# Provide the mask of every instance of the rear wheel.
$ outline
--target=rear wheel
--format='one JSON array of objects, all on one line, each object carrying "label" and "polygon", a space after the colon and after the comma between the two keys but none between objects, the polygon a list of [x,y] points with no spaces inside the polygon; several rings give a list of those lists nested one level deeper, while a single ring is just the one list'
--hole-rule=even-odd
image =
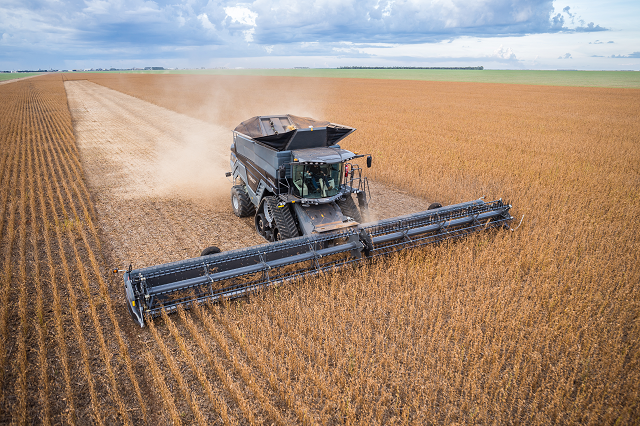
[{"label": "rear wheel", "polygon": [[340,208],[343,215],[350,217],[356,221],[360,223],[363,221],[362,216],[351,195],[352,194],[346,194],[344,200],[337,201],[337,203]]},{"label": "rear wheel", "polygon": [[273,236],[273,240],[277,241],[296,237],[300,236],[295,221],[292,216],[289,203],[282,205],[275,196],[265,197],[265,208],[268,208],[270,213],[273,218],[274,225]]},{"label": "rear wheel", "polygon": [[253,215],[255,212],[255,208],[250,199],[248,195],[244,189],[242,185],[234,185],[231,190],[231,201],[234,214],[239,217],[245,217]]}]

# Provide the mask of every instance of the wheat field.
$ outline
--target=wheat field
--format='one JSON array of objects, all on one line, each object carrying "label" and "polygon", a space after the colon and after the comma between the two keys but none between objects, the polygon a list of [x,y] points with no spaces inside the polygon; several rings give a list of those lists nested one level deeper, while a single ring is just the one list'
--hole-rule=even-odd
[{"label": "wheat field", "polygon": [[640,413],[640,302],[639,285],[640,90],[432,82],[220,76],[128,75],[74,75],[192,117],[231,128],[251,115],[278,113],[310,115],[359,128],[342,147],[374,155],[371,179],[446,204],[483,197],[508,199],[521,226],[517,230],[477,234],[464,240],[416,250],[281,287],[238,301],[200,306],[150,321],[147,329],[135,328],[127,316],[118,279],[107,275],[109,254],[77,151],[61,76],[46,76],[2,86],[2,97],[0,246],[3,264],[0,322],[1,423],[140,424],[637,424]]}]

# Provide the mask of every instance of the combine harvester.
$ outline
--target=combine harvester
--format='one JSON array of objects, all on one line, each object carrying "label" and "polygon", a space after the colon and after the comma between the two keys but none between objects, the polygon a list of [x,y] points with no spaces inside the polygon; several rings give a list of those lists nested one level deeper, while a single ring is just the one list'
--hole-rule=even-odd
[{"label": "combine harvester", "polygon": [[[367,179],[362,176],[362,169],[351,160],[366,157],[341,148],[337,143],[353,132],[355,128],[289,115],[279,116],[255,117],[242,123],[234,130],[231,148],[231,172],[226,174],[235,182],[231,192],[232,209],[238,217],[254,216],[256,231],[270,243],[221,253],[216,247],[205,248],[201,257],[150,267],[123,271],[128,309],[137,323],[144,328],[145,316],[158,316],[162,309],[173,311],[180,305],[187,307],[194,301],[233,299],[275,284],[284,284],[296,279],[406,249],[464,236],[476,231],[510,226],[510,206],[499,200],[485,203],[482,199],[443,207],[435,202],[426,211],[368,223],[362,223],[367,216],[369,195]],[[367,167],[371,167],[372,159],[369,154],[366,158]]]}]

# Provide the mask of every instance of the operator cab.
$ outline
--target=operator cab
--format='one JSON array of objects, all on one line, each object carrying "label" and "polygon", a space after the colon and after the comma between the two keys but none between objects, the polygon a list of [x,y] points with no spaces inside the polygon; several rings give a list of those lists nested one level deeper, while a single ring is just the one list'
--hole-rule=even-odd
[{"label": "operator cab", "polygon": [[302,163],[292,165],[293,187],[293,195],[303,198],[314,199],[332,197],[338,194],[343,174],[343,163],[325,164]]}]

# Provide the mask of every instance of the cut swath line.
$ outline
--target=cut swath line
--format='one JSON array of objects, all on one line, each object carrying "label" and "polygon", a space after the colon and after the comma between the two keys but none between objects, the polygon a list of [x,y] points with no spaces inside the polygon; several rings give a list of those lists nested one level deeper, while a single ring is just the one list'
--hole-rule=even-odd
[{"label": "cut swath line", "polygon": [[[99,283],[102,299],[106,305],[106,309],[115,331],[115,335],[119,344],[120,353],[125,362],[129,378],[133,384],[142,412],[144,419],[147,415],[146,405],[143,398],[136,378],[134,374],[130,357],[111,303],[111,296],[108,291],[95,256],[73,201],[78,202],[84,213],[85,222],[89,225],[94,239],[100,248],[98,234],[93,223],[86,207],[87,204],[80,194],[74,180],[70,178],[70,172],[64,161],[60,161],[59,157],[54,155],[58,172],[62,175],[66,174],[69,181],[71,181],[77,198],[74,198],[67,184],[67,179],[63,179],[63,186],[67,194],[73,213],[75,221],[79,224],[77,230],[83,241],[85,250],[89,258],[93,272]],[[128,413],[122,401],[118,404],[122,417],[128,419]],[[100,330],[99,335],[100,346],[103,348],[104,354],[108,354],[102,333]],[[108,367],[108,373],[114,389],[118,389],[112,370]],[[83,278],[86,295],[90,295],[90,287]],[[78,266],[82,273],[85,267],[83,262],[80,262]],[[59,141],[56,146],[58,149],[56,152],[62,151]],[[114,399],[118,402],[119,396]],[[96,307],[91,303],[92,309]],[[106,366],[111,366],[108,361]],[[60,165],[64,166],[64,172]],[[77,248],[74,242],[74,250]]]},{"label": "cut swath line", "polygon": [[[225,424],[229,425],[238,423],[234,420],[229,419],[226,406],[214,392],[201,367],[198,366],[190,351],[186,346],[184,340],[179,333],[175,325],[163,309],[162,316],[177,344],[192,370],[196,374],[198,379],[206,393],[210,401],[213,405]],[[252,412],[249,411],[244,413],[251,424],[257,424]],[[206,347],[200,347],[206,354],[209,360],[210,353]],[[229,385],[228,380],[222,380],[225,387],[229,391]],[[196,341],[200,344],[201,335],[195,335]],[[182,316],[185,313],[181,311]]]},{"label": "cut swath line", "polygon": [[193,397],[190,389],[187,385],[181,372],[173,357],[170,353],[163,339],[159,334],[152,319],[148,319],[148,324],[151,332],[158,347],[163,355],[170,370],[190,408],[196,420],[201,426],[207,424],[196,402]]},{"label": "cut swath line", "polygon": [[[207,330],[209,335],[213,336],[227,358],[231,360],[235,370],[239,373],[245,383],[251,390],[267,413],[276,424],[286,424],[280,413],[275,408],[264,394],[261,388],[257,385],[256,381],[248,367],[238,360],[231,352],[225,340],[217,329],[214,327],[210,317],[203,310],[197,302],[193,307],[194,311]],[[207,346],[194,324],[185,314],[183,307],[179,305],[178,312],[186,326],[187,326],[205,354],[208,350]]]},{"label": "cut swath line", "polygon": [[[50,215],[56,216],[52,208],[48,211],[44,195],[44,188],[45,184],[42,179],[38,179],[38,188],[40,212],[44,227],[45,251],[49,268],[49,280],[53,297],[53,306],[58,354],[62,364],[62,374],[64,378],[65,386],[65,401],[68,408],[66,417],[69,424],[76,424],[76,415],[75,402],[71,382],[71,378],[68,353],[66,343],[67,338],[64,330],[63,321],[62,306],[56,273],[56,262],[52,254],[52,245],[50,237],[52,226],[49,219]],[[40,149],[36,151],[36,165],[37,169],[41,170],[45,169],[42,151]],[[47,181],[47,192],[50,202],[52,202],[52,197],[50,193],[50,188]],[[39,147],[45,142],[40,140]],[[43,173],[46,179],[47,173]]]},{"label": "cut swath line", "polygon": [[[76,238],[73,231],[77,229],[77,231],[82,232],[82,223],[77,216],[74,197],[69,190],[67,183],[69,176],[64,173],[60,165],[59,152],[50,146],[49,158],[53,157],[56,166],[50,165],[54,177],[57,171],[58,181],[62,181],[62,187],[67,197],[67,201],[73,211],[77,226],[67,226],[67,235],[74,253],[76,264],[76,269],[79,273],[86,300],[89,306],[100,349],[111,384],[109,390],[112,397],[117,405],[123,421],[127,424],[131,424],[131,420],[124,404],[118,392],[118,388],[117,384],[111,363],[111,354],[107,348],[104,336],[90,288],[88,277],[82,257],[75,242]],[[65,207],[65,202],[61,194],[60,185],[56,181],[56,188],[64,217],[70,217],[69,213]]]},{"label": "cut swath line", "polygon": [[34,157],[36,140],[32,137],[28,155],[29,171],[29,210],[30,212],[32,252],[34,257],[34,270],[32,275],[36,290],[35,317],[34,321],[37,333],[38,353],[38,362],[40,370],[39,379],[40,386],[38,386],[39,396],[42,406],[42,421],[45,426],[51,424],[51,413],[49,401],[49,381],[47,372],[48,364],[48,359],[45,339],[46,337],[44,327],[45,321],[43,309],[43,295],[40,266],[38,239],[40,233],[37,224],[39,220],[36,207],[36,197],[35,182],[37,174],[35,167]]}]

